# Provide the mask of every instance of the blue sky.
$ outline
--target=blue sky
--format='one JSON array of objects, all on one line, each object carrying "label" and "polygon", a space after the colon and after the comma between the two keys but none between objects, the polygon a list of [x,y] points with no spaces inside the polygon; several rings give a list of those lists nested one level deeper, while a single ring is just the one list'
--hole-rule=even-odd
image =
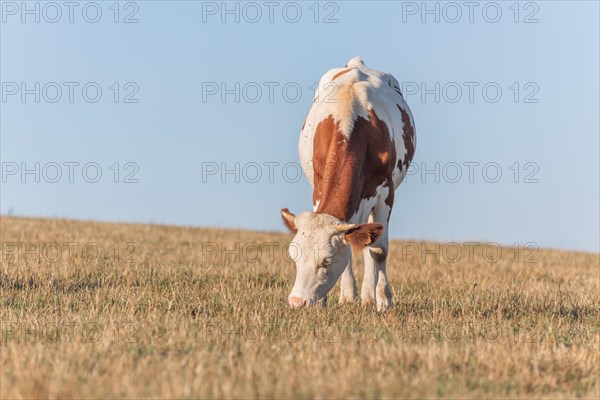
[{"label": "blue sky", "polygon": [[118,15],[113,2],[80,2],[71,10],[61,3],[26,2],[31,13],[23,12],[21,2],[2,2],[0,65],[2,86],[0,155],[2,163],[1,214],[282,230],[278,209],[286,207],[295,212],[311,209],[311,190],[303,176],[297,179],[299,130],[311,104],[314,84],[324,72],[360,54],[367,66],[391,72],[401,82],[416,122],[417,152],[408,179],[398,190],[391,225],[391,237],[448,241],[493,241],[504,244],[533,242],[542,247],[599,251],[599,51],[598,2],[476,2],[471,10],[462,3],[427,3],[383,1],[251,3],[228,2],[224,13],[222,2],[166,1],[119,2]]}]

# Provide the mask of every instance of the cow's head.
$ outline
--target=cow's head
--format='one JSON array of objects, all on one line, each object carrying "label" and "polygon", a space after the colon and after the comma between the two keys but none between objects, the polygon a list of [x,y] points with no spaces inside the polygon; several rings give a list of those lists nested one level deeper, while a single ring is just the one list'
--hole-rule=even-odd
[{"label": "cow's head", "polygon": [[361,249],[375,241],[384,232],[381,224],[374,223],[362,224],[348,224],[330,215],[306,212],[296,215],[283,208],[281,212],[284,223],[295,235],[290,245],[289,252],[291,259],[296,263],[296,280],[287,301],[291,307],[313,306],[320,299],[328,293],[341,275],[350,260],[351,252],[350,246]]}]

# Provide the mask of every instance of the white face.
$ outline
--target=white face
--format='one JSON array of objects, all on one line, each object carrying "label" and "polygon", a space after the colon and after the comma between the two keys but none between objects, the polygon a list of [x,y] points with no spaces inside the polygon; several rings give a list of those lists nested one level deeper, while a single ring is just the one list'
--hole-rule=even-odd
[{"label": "white face", "polygon": [[325,226],[314,229],[304,229],[300,227],[290,245],[289,252],[296,265],[296,277],[294,285],[288,298],[291,306],[296,307],[306,305],[311,306],[328,293],[338,280],[350,260],[350,248],[343,240],[343,235],[335,230],[334,226]]},{"label": "white face", "polygon": [[317,214],[310,212],[306,212],[295,217],[295,224],[297,231],[289,247],[289,255],[296,265],[296,279],[288,300],[292,307],[309,306],[315,305],[319,299],[326,295],[340,277],[350,259],[350,247],[344,240],[344,234],[335,228],[342,223],[334,217],[324,214]]},{"label": "white face", "polygon": [[296,277],[294,285],[288,299],[288,303],[294,308],[314,305],[329,292],[344,271],[351,258],[351,246],[361,249],[375,241],[383,230],[382,225],[374,223],[354,225],[345,223],[330,215],[307,212],[296,215],[291,213],[286,209],[282,209],[282,215],[285,225],[296,234],[290,244],[289,255],[296,265]]}]

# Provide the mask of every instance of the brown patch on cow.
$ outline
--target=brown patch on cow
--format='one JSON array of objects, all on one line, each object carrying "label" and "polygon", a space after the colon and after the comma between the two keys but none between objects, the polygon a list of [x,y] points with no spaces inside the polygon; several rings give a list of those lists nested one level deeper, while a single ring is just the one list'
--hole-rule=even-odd
[{"label": "brown patch on cow", "polygon": [[365,224],[361,224],[347,231],[344,236],[345,240],[355,249],[359,250],[371,244],[376,241],[383,232],[383,226],[378,223],[369,223]]},{"label": "brown patch on cow", "polygon": [[403,135],[402,135],[405,148],[406,148],[407,152],[402,164],[404,168],[408,168],[409,165],[413,157],[415,152],[414,139],[415,135],[413,126],[408,112],[401,107],[397,105],[397,106],[401,113],[403,124]]},{"label": "brown patch on cow", "polygon": [[340,76],[352,70],[352,68],[351,68],[344,70],[340,72],[339,72],[332,77],[332,81],[339,77]]},{"label": "brown patch on cow", "polygon": [[330,214],[343,221],[348,221],[358,209],[362,199],[376,196],[376,188],[383,184],[389,185],[390,193],[386,201],[389,205],[393,204],[393,185],[392,174],[396,164],[396,158],[395,147],[386,124],[378,118],[374,111],[369,110],[369,121],[360,116],[355,122],[351,133],[348,138],[340,133],[339,124],[335,123],[332,116],[320,122],[316,129],[314,140],[313,162],[314,168],[314,181],[313,204],[319,203],[316,212]]}]

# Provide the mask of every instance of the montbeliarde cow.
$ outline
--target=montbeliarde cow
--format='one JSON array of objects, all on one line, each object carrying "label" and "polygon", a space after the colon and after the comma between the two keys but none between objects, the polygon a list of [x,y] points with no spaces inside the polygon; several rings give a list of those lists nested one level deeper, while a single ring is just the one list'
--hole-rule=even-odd
[{"label": "montbeliarde cow", "polygon": [[392,297],[386,273],[386,260],[388,252],[388,225],[394,201],[394,192],[403,180],[415,152],[416,139],[413,117],[400,89],[398,81],[390,74],[367,68],[360,57],[354,57],[345,67],[331,69],[320,80],[312,106],[302,127],[299,144],[299,154],[302,167],[313,189],[313,212],[305,212],[295,215],[287,209],[280,210],[284,223],[295,235],[288,249],[296,264],[296,280],[287,301],[291,307],[313,306],[321,299],[326,302],[326,296],[341,275],[340,303],[350,302],[356,299],[356,285],[351,262],[351,247],[363,250],[365,270],[361,291],[362,304],[375,304],[379,312],[392,306]]}]

